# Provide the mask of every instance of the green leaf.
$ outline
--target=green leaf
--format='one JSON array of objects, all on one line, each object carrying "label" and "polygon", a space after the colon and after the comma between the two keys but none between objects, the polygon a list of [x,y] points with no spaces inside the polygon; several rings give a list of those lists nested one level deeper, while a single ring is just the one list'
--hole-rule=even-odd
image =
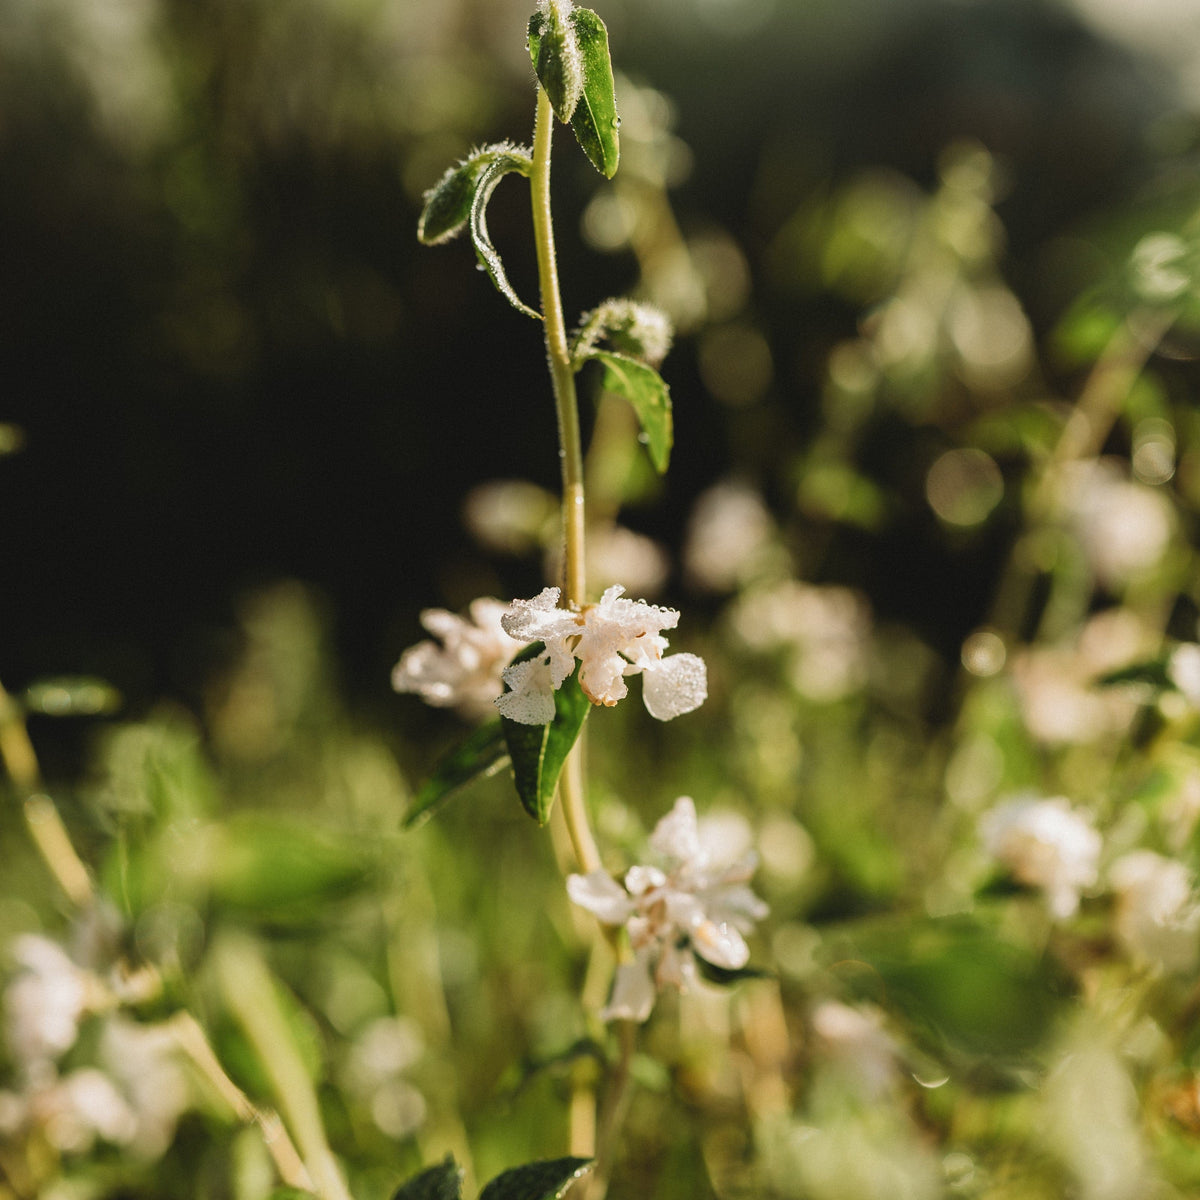
[{"label": "green leaf", "polygon": [[670,318],[657,307],[625,298],[611,298],[584,314],[571,340],[570,349],[573,364],[577,368],[601,342],[606,342],[611,350],[656,368],[662,362],[670,348],[673,332]]},{"label": "green leaf", "polygon": [[1168,661],[1165,657],[1135,663],[1107,672],[1095,680],[1097,686],[1106,687],[1120,686],[1132,684],[1143,684],[1151,686],[1157,691],[1174,690],[1175,686],[1168,673]]},{"label": "green leaf", "polygon": [[[516,787],[522,803],[528,813],[541,824],[545,824],[552,808],[559,776],[568,754],[578,737],[591,705],[578,684],[576,668],[555,693],[555,719],[542,727],[500,718],[512,765]],[[526,661],[546,652],[543,643],[535,642],[515,657],[514,662]]]},{"label": "green leaf", "polygon": [[584,357],[602,362],[605,367],[604,388],[625,397],[632,405],[639,420],[653,464],[661,475],[667,470],[673,439],[672,408],[668,385],[654,369],[625,355],[594,349]]},{"label": "green leaf", "polygon": [[507,155],[485,166],[479,177],[470,209],[470,230],[477,257],[497,288],[517,310],[539,321],[542,315],[520,300],[508,280],[500,257],[491,241],[486,224],[486,207],[495,188],[504,175],[514,172],[528,175],[531,162]]},{"label": "green leaf", "polygon": [[574,1181],[591,1169],[594,1160],[572,1157],[530,1163],[510,1170],[494,1178],[481,1192],[479,1200],[559,1200]]},{"label": "green leaf", "polygon": [[531,58],[539,83],[548,96],[555,113],[564,124],[571,121],[584,88],[584,68],[569,0],[550,0],[545,12],[539,11],[531,17],[528,28],[528,44]]},{"label": "green leaf", "polygon": [[510,168],[528,175],[532,161],[529,149],[508,142],[490,144],[473,151],[459,163],[447,170],[437,184],[425,193],[425,204],[418,223],[418,239],[426,245],[442,244],[461,233],[467,224],[481,175],[489,167],[500,161],[509,162]]},{"label": "green leaf", "polygon": [[711,983],[723,986],[728,986],[747,979],[775,978],[771,971],[750,966],[734,969],[721,967],[707,961],[697,953],[694,957],[697,969],[702,978]]},{"label": "green leaf", "polygon": [[493,773],[507,761],[507,750],[501,725],[498,720],[481,727],[439,761],[432,775],[419,790],[403,821],[404,828],[412,829],[432,816],[438,807],[454,792],[477,777]]},{"label": "green leaf", "polygon": [[325,910],[331,901],[345,896],[370,882],[369,862],[365,860],[362,846],[341,834],[318,828],[293,817],[263,812],[243,812],[210,829],[206,850],[212,896],[218,903],[249,915],[291,922],[305,920]]},{"label": "green leaf", "polygon": [[620,123],[616,108],[615,87],[606,27],[600,17],[590,9],[576,9],[572,14],[572,22],[583,69],[583,89],[571,120],[572,129],[579,143],[596,169],[607,178],[612,178],[617,170],[619,155],[618,127]]},{"label": "green leaf", "polygon": [[460,1200],[464,1173],[449,1153],[442,1163],[426,1169],[403,1184],[395,1192],[390,1200]]},{"label": "green leaf", "polygon": [[905,1018],[938,1052],[989,1058],[1019,1058],[1033,1051],[1051,1031],[1072,988],[1071,981],[1052,959],[1002,939],[998,933],[963,919],[930,920],[900,929],[889,923],[859,937],[850,932],[849,945],[830,946],[839,960],[853,959],[874,969],[862,982],[876,991],[882,981],[886,1006],[892,1013]]}]

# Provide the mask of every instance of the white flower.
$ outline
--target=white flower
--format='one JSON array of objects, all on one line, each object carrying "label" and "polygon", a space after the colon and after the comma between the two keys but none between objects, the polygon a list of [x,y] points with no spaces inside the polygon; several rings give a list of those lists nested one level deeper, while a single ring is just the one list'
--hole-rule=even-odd
[{"label": "white flower", "polygon": [[744,937],[769,910],[747,885],[758,860],[752,851],[742,852],[748,837],[741,821],[735,831],[728,821],[698,822],[693,799],[680,796],[670,813],[658,822],[649,845],[663,865],[635,865],[625,875],[624,888],[603,870],[568,877],[569,898],[595,915],[603,924],[626,926],[635,960],[618,966],[611,999],[602,1017],[644,1021],[649,1016],[657,991],[666,984],[684,990],[696,977],[695,954],[719,969],[739,970],[749,961],[749,950]]},{"label": "white flower", "polygon": [[812,1015],[811,1024],[825,1058],[837,1067],[854,1090],[871,1099],[883,1097],[899,1078],[897,1042],[883,1029],[883,1013],[874,1007],[856,1008],[831,1000],[821,1002]]},{"label": "white flower", "polygon": [[1095,614],[1072,637],[1054,645],[1040,645],[1024,649],[1014,657],[1012,676],[1026,727],[1035,739],[1048,744],[1075,744],[1124,733],[1138,711],[1140,698],[1135,690],[1121,687],[1096,687],[1096,679],[1153,653],[1154,635],[1134,612],[1124,608],[1111,608]]},{"label": "white flower", "polygon": [[179,1119],[191,1104],[191,1091],[174,1032],[167,1024],[143,1024],[115,1014],[106,1022],[100,1045],[101,1064],[119,1091],[134,1121],[126,1137],[112,1138],[101,1129],[102,1136],[125,1143],[134,1156],[147,1160],[158,1159],[171,1145]]},{"label": "white flower", "polygon": [[1171,682],[1193,706],[1200,707],[1200,644],[1192,643],[1184,643],[1177,646],[1172,652],[1168,660],[1167,673]]},{"label": "white flower", "polygon": [[480,719],[491,713],[491,705],[501,691],[501,672],[521,646],[506,633],[500,624],[507,607],[500,601],[487,597],[474,600],[469,607],[470,621],[443,609],[426,609],[421,615],[421,624],[442,643],[426,640],[407,649],[393,670],[392,687],[399,692],[415,692],[434,707],[453,707],[470,719]]},{"label": "white flower", "polygon": [[698,497],[689,520],[683,554],[685,570],[690,582],[713,592],[732,591],[759,573],[770,562],[774,529],[772,518],[758,490],[743,482],[729,480],[713,485]]},{"label": "white flower", "polygon": [[44,1074],[75,1043],[79,1023],[86,1010],[88,997],[87,975],[57,943],[39,935],[27,934],[16,938],[12,952],[19,969],[5,991],[4,1000],[7,1039],[11,1053],[30,1075]]},{"label": "white flower", "polygon": [[1120,588],[1157,566],[1165,553],[1175,530],[1172,505],[1163,491],[1127,479],[1124,466],[1108,458],[1071,463],[1063,466],[1060,484],[1060,502],[1097,579],[1103,586]]},{"label": "white flower", "polygon": [[513,664],[502,672],[509,690],[494,702],[505,717],[526,724],[544,724],[554,717],[553,693],[571,674],[578,658],[580,687],[592,703],[611,707],[627,694],[625,676],[644,674],[643,699],[650,714],[663,721],[696,709],[708,695],[704,661],[692,654],[662,655],[668,644],[661,631],[675,627],[679,616],[677,611],[623,598],[622,586],[607,588],[600,601],[577,610],[558,607],[560,589],[548,587],[531,600],[514,600],[500,621],[506,634],[525,643],[541,641],[546,649],[535,659]]},{"label": "white flower", "polygon": [[839,586],[811,585],[793,579],[748,591],[736,600],[731,609],[733,628],[742,641],[753,651],[784,655],[796,690],[814,702],[834,702],[861,688],[868,681],[871,617],[867,601],[854,590]]},{"label": "white flower", "polygon": [[1200,908],[1197,904],[1192,876],[1184,864],[1148,850],[1138,850],[1125,855],[1111,865],[1108,880],[1116,895],[1115,931],[1118,939],[1135,960],[1145,963],[1158,963],[1168,970],[1188,970],[1195,964],[1200,944]]},{"label": "white flower", "polygon": [[1040,799],[1030,794],[1016,797],[984,815],[980,822],[980,831],[988,852],[1008,867],[1020,882],[1045,890],[1051,913],[1060,920],[1072,916],[1078,908],[1080,890],[1092,886],[1098,878],[1098,862],[1102,843],[1088,816],[1073,810],[1065,798]]}]

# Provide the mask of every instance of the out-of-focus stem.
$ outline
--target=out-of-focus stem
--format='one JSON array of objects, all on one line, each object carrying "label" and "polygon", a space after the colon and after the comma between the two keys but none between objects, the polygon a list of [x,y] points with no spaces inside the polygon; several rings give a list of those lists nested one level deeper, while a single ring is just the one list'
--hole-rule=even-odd
[{"label": "out-of-focus stem", "polygon": [[291,1036],[272,978],[256,947],[249,939],[227,935],[214,954],[225,1002],[246,1034],[266,1072],[286,1122],[298,1146],[304,1164],[311,1179],[311,1190],[323,1200],[352,1200],[325,1134],[316,1092]]},{"label": "out-of-focus stem", "polygon": [[614,1023],[619,1045],[619,1058],[610,1075],[597,1121],[596,1142],[596,1167],[586,1182],[585,1200],[604,1200],[608,1185],[615,1149],[616,1136],[623,1123],[631,1096],[631,1066],[636,1046],[638,1025],[633,1021],[623,1020]]},{"label": "out-of-focus stem", "polygon": [[280,1118],[275,1111],[255,1106],[223,1069],[199,1023],[187,1011],[180,1011],[168,1022],[176,1042],[197,1069],[240,1120],[257,1125],[282,1181],[291,1187],[311,1192],[313,1183]]},{"label": "out-of-focus stem", "polygon": [[86,907],[93,899],[93,885],[86,868],[78,856],[53,801],[41,792],[39,764],[20,708],[0,684],[0,756],[6,772],[21,796],[25,821],[30,835],[44,862],[70,901],[78,907]]}]

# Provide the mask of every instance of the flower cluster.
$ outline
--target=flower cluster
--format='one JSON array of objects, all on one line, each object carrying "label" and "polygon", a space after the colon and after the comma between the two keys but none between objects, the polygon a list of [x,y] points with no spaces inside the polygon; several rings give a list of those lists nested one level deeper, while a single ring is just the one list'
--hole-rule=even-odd
[{"label": "flower cluster", "polygon": [[1024,794],[1010,800],[984,815],[979,828],[988,852],[1009,868],[1020,882],[1043,889],[1052,915],[1060,920],[1071,917],[1078,909],[1081,890],[1096,884],[1102,842],[1089,817],[1073,809],[1063,796],[1046,799]]},{"label": "flower cluster", "polygon": [[683,990],[697,977],[696,955],[717,969],[742,970],[750,957],[744,935],[768,912],[766,904],[747,886],[758,858],[725,822],[698,822],[693,799],[680,796],[670,813],[658,822],[649,843],[662,865],[635,865],[625,875],[624,888],[603,870],[568,877],[568,893],[573,902],[593,913],[603,924],[626,927],[634,954],[633,961],[619,965],[611,997],[602,1017],[645,1021],[649,1016],[658,990],[668,984]]},{"label": "flower cluster", "polygon": [[392,684],[395,691],[418,693],[429,705],[454,708],[469,719],[480,719],[490,713],[492,704],[501,691],[501,672],[521,645],[502,629],[501,620],[507,610],[502,601],[485,597],[474,600],[469,607],[469,620],[442,609],[428,609],[421,613],[421,624],[442,643],[426,640],[406,649],[393,671]]},{"label": "flower cluster", "polygon": [[593,704],[613,706],[628,693],[625,677],[643,674],[643,700],[652,717],[666,721],[698,708],[708,694],[704,660],[693,654],[663,655],[668,643],[661,631],[676,627],[678,611],[624,598],[622,586],[607,588],[599,602],[576,609],[559,608],[560,589],[548,587],[531,600],[515,600],[501,618],[503,631],[523,643],[541,642],[545,649],[535,657],[510,665],[501,673],[508,690],[494,702],[504,717],[522,723],[542,726],[555,718],[554,693],[573,672],[578,659],[580,687]]}]

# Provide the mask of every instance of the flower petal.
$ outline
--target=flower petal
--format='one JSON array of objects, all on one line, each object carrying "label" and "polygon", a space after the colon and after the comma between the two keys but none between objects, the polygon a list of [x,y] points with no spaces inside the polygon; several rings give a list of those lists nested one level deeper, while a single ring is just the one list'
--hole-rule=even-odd
[{"label": "flower petal", "polygon": [[703,703],[707,696],[707,684],[706,665],[700,657],[692,654],[682,653],[672,655],[645,669],[643,679],[643,697],[646,708],[655,719],[666,721],[694,710]]},{"label": "flower petal", "polygon": [[620,964],[617,968],[610,1002],[601,1014],[602,1020],[625,1019],[643,1022],[649,1017],[657,994],[651,973],[648,956],[640,955],[633,963]]},{"label": "flower petal", "polygon": [[666,858],[675,860],[681,863],[691,863],[698,857],[700,850],[698,827],[695,805],[691,797],[684,796],[677,799],[670,813],[659,820],[650,839],[650,847],[656,853]]},{"label": "flower petal", "polygon": [[567,884],[568,895],[573,902],[593,913],[602,923],[610,925],[622,925],[634,912],[634,905],[629,896],[609,874],[602,870],[595,870],[585,875],[573,874],[568,877]]},{"label": "flower petal", "polygon": [[691,928],[691,940],[696,953],[713,965],[727,969],[736,970],[744,967],[749,960],[749,949],[743,937],[732,925],[706,918]]},{"label": "flower petal", "polygon": [[555,718],[554,687],[549,659],[540,658],[512,664],[504,669],[502,677],[509,690],[495,700],[495,705],[501,715],[519,723],[533,725],[546,725]]}]

